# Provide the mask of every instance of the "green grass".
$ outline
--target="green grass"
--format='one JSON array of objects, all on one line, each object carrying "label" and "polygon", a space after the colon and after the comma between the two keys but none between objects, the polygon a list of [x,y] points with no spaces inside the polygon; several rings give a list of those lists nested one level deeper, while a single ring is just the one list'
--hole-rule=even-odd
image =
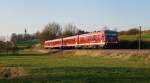
[{"label": "green grass", "polygon": [[39,40],[35,40],[37,39],[33,40],[23,41],[17,41],[16,43],[17,47],[28,47],[39,43]]},{"label": "green grass", "polygon": [[145,38],[150,38],[150,34],[146,34],[142,36]]},{"label": "green grass", "polygon": [[[119,36],[120,41],[121,40],[125,40],[134,41],[139,39],[139,35],[123,35]],[[142,40],[146,41],[150,41],[150,34],[142,34]]]},{"label": "green grass", "polygon": [[23,77],[11,79],[6,79],[0,80],[0,83],[52,83],[50,82],[63,83],[96,83],[94,82],[103,83],[149,83],[150,81],[150,67],[149,63],[146,63],[143,57],[138,56],[134,56],[129,59],[125,60],[102,57],[79,56],[74,56],[64,55],[58,54],[45,54],[33,55],[27,54],[29,55],[15,55],[5,56],[1,55],[0,58],[0,64],[2,64],[8,67],[22,67],[28,71],[30,71],[28,75]]}]

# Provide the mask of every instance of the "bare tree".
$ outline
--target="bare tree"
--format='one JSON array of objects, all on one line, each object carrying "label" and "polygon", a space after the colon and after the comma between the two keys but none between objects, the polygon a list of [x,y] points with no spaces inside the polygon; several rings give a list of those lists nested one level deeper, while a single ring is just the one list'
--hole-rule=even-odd
[{"label": "bare tree", "polygon": [[11,41],[14,43],[16,43],[17,39],[17,34],[15,33],[14,32],[11,36]]},{"label": "bare tree", "polygon": [[0,41],[4,41],[3,42],[6,40],[5,36],[0,36]]},{"label": "bare tree", "polygon": [[135,35],[139,33],[139,29],[135,28],[133,28],[127,31],[128,36],[129,35]]},{"label": "bare tree", "polygon": [[37,32],[33,34],[35,38],[35,39],[39,39],[40,37],[41,32],[39,31],[37,31]]},{"label": "bare tree", "polygon": [[79,30],[75,25],[71,24],[67,24],[64,28],[63,35],[64,37],[76,35],[78,34]]},{"label": "bare tree", "polygon": [[41,42],[45,42],[43,41],[48,40],[61,37],[61,30],[62,30],[60,25],[54,22],[53,23],[49,23],[44,29],[41,33],[40,36],[40,37]]}]

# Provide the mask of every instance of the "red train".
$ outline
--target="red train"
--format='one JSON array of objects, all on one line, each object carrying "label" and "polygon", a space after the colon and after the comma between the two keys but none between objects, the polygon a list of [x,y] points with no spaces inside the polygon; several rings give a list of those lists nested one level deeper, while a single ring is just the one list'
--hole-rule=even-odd
[{"label": "red train", "polygon": [[115,31],[105,30],[107,31],[102,31],[96,32],[85,34],[73,36],[62,38],[51,40],[45,41],[44,46],[46,48],[60,48],[64,47],[62,48],[73,47],[79,47],[77,48],[84,47],[103,47],[109,45],[113,45],[118,43],[118,35],[116,31]]}]

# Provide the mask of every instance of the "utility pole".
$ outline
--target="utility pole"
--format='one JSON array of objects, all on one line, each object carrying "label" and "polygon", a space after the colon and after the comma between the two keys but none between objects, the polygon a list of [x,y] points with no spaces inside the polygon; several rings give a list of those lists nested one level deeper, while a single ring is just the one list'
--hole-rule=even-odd
[{"label": "utility pole", "polygon": [[139,52],[141,49],[141,37],[142,39],[141,32],[141,25],[139,28]]}]

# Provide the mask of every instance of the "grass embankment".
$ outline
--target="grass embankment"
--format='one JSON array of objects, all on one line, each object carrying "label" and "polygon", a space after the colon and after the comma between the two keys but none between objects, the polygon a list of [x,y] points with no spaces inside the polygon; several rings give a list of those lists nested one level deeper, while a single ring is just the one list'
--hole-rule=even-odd
[{"label": "grass embankment", "polygon": [[[89,56],[91,51],[90,51],[87,56],[71,56],[77,54],[79,55],[81,53],[69,52],[60,52],[52,54],[27,55],[20,55],[0,56],[0,64],[2,64],[6,66],[7,67],[19,67],[23,68],[28,71],[29,71],[27,75],[26,76],[10,79],[4,79],[0,80],[1,83],[44,83],[57,82],[80,83],[85,83],[89,82],[94,83],[94,82],[103,83],[149,83],[150,81],[150,66],[147,58],[145,58],[149,56],[135,56],[133,55],[125,59],[116,57],[115,58],[109,57],[101,56],[103,54],[99,54],[100,56]],[[82,53],[82,55],[83,55],[87,53]],[[116,56],[120,56],[117,53]],[[77,52],[81,52],[83,51],[79,51]],[[110,56],[110,55],[111,54],[107,55]]]},{"label": "grass embankment", "polygon": [[17,41],[16,43],[16,46],[20,48],[33,47],[31,46],[35,45],[39,43],[39,40],[36,39],[34,40],[21,41]]}]

